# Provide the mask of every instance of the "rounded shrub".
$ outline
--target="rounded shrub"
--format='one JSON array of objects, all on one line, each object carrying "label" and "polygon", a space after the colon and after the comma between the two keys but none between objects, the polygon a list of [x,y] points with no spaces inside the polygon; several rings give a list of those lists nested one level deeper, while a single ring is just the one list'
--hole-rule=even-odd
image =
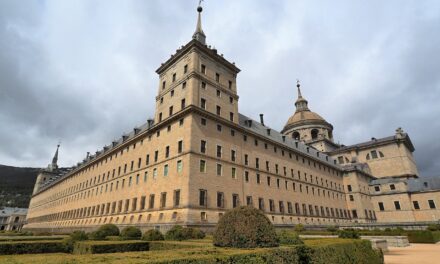
[{"label": "rounded shrub", "polygon": [[107,236],[108,237],[106,234],[106,232],[99,230],[96,231],[88,233],[88,239],[93,240],[105,240]]},{"label": "rounded shrub", "polygon": [[88,239],[88,238],[87,234],[83,231],[80,231],[78,230],[73,232],[69,235],[70,237],[73,241],[83,241]]},{"label": "rounded shrub", "polygon": [[279,241],[280,244],[289,245],[299,245],[304,244],[304,243],[296,232],[291,232],[284,230],[281,231],[277,233]]},{"label": "rounded shrub", "polygon": [[294,231],[296,232],[300,232],[305,231],[305,228],[303,224],[297,224],[296,226],[295,224]]},{"label": "rounded shrub", "polygon": [[100,226],[98,230],[99,231],[103,232],[106,235],[103,237],[110,236],[118,236],[120,233],[119,229],[116,225],[112,224],[105,224],[101,226]]},{"label": "rounded shrub", "polygon": [[142,235],[142,233],[140,229],[136,227],[132,226],[128,226],[130,227],[125,227],[121,232],[121,237],[126,240],[133,239],[140,239]]},{"label": "rounded shrub", "polygon": [[345,230],[340,230],[338,233],[338,237],[341,238],[352,239],[356,239],[360,238],[360,236],[358,232],[356,230],[352,229],[343,229]]},{"label": "rounded shrub", "polygon": [[214,246],[244,248],[267,247],[273,247],[278,246],[278,238],[274,227],[262,211],[256,209],[251,207],[237,207],[237,208],[227,211],[223,216],[218,223],[213,238]]},{"label": "rounded shrub", "polygon": [[164,240],[164,238],[163,234],[159,231],[154,229],[150,229],[143,234],[142,239],[142,240],[151,241],[159,241]]},{"label": "rounded shrub", "polygon": [[202,239],[205,237],[205,233],[199,229],[197,228],[182,228],[183,236],[186,239]]}]

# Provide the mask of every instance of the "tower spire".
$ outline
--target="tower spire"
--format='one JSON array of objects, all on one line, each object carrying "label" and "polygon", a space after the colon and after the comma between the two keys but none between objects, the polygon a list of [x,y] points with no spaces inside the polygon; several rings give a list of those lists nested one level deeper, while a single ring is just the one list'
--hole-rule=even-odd
[{"label": "tower spire", "polygon": [[203,31],[202,29],[201,22],[201,13],[203,10],[201,3],[204,0],[200,0],[199,2],[199,6],[197,7],[198,17],[196,29],[193,35],[193,39],[197,40],[203,44],[206,45],[206,36]]},{"label": "tower spire", "polygon": [[296,108],[296,112],[306,111],[310,111],[308,107],[308,101],[304,98],[302,96],[300,86],[300,82],[297,78],[297,85],[298,97],[295,103]]},{"label": "tower spire", "polygon": [[57,146],[57,147],[56,151],[52,160],[52,162],[50,166],[51,170],[53,171],[57,169],[58,169],[57,160],[58,162],[58,153],[60,145],[59,143]]}]

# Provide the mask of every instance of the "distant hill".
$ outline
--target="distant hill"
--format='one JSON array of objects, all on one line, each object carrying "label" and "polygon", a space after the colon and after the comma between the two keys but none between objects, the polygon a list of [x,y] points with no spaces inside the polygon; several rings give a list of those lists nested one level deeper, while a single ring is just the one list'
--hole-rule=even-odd
[{"label": "distant hill", "polygon": [[7,207],[16,207],[27,208],[29,204],[30,199],[37,176],[39,172],[40,168],[25,168],[0,165],[0,207],[4,206]]}]

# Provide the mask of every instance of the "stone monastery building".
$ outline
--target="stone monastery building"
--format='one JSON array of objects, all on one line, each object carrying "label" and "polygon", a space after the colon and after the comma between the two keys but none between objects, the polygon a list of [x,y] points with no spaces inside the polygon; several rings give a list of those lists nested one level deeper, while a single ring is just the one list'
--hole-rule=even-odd
[{"label": "stone monastery building", "polygon": [[154,119],[126,134],[68,170],[60,170],[57,165],[58,149],[51,165],[38,176],[24,229],[65,232],[75,229],[91,230],[105,223],[120,225],[135,225],[143,229],[155,228],[166,229],[175,224],[208,228],[215,226],[226,210],[243,205],[249,205],[263,210],[276,226],[292,226],[299,223],[307,225],[372,225],[384,223],[421,224],[436,221],[440,218],[440,180],[433,178],[424,181],[420,178],[413,155],[414,147],[408,135],[399,128],[392,136],[349,146],[335,144],[333,137],[333,126],[323,118],[309,109],[307,100],[302,96],[299,83],[295,113],[289,118],[281,133],[265,125],[262,114],[257,122],[239,112],[236,79],[240,69],[206,44],[206,37],[201,26],[201,9],[199,5],[197,27],[191,41],[182,47],[156,70],[159,78]]}]

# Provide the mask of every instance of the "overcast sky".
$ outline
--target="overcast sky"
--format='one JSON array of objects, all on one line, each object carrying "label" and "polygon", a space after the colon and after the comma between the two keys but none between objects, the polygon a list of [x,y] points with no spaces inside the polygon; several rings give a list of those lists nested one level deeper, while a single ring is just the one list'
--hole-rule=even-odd
[{"label": "overcast sky", "polygon": [[[294,110],[296,78],[301,79],[303,94],[309,100],[309,107],[333,124],[335,140],[346,145],[395,134],[396,127],[402,127],[410,136],[416,148],[415,154],[421,175],[440,175],[440,1],[409,1],[333,1],[205,0],[202,23],[208,44],[215,47],[242,70],[238,75],[239,111],[258,120],[258,113],[265,113],[265,123],[280,131]],[[83,159],[87,151],[94,152],[153,116],[158,80],[155,70],[179,47],[190,41],[196,25],[196,0],[119,1],[99,0],[32,1],[0,0],[0,164],[42,167],[49,163],[59,140],[61,144],[59,163],[63,166],[70,166]]]}]

